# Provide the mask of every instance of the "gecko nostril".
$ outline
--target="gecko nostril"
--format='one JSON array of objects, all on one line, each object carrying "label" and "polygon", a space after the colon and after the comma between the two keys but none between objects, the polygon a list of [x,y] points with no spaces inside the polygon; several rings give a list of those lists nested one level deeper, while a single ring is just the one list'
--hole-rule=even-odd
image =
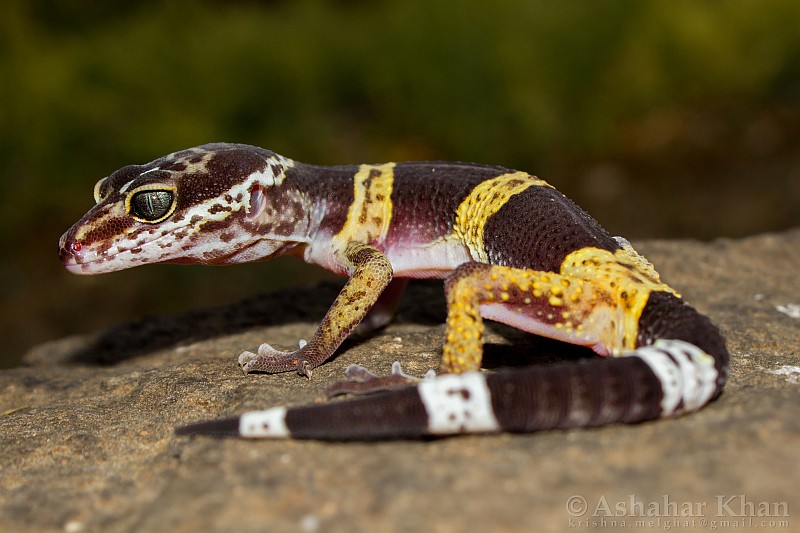
[{"label": "gecko nostril", "polygon": [[77,259],[79,259],[82,254],[83,245],[79,241],[70,239],[63,236],[59,248],[59,258],[63,263],[73,262]]}]

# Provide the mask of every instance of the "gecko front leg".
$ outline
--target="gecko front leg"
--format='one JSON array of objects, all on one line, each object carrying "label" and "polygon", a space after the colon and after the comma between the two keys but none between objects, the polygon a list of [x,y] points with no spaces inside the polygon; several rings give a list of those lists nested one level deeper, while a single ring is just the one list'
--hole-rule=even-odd
[{"label": "gecko front leg", "polygon": [[346,270],[351,276],[324,317],[311,339],[297,350],[290,352],[285,352],[274,349],[268,344],[262,344],[258,349],[257,353],[245,352],[240,355],[238,361],[245,373],[256,372],[277,373],[295,370],[300,374],[310,377],[312,369],[326,361],[368,313],[392,279],[392,267],[387,257],[378,248],[354,242],[348,245],[343,254],[342,261]]},{"label": "gecko front leg", "polygon": [[378,299],[373,306],[351,334],[351,336],[365,337],[386,326],[392,321],[396,313],[398,305],[408,283],[408,278],[394,278],[383,291]]}]

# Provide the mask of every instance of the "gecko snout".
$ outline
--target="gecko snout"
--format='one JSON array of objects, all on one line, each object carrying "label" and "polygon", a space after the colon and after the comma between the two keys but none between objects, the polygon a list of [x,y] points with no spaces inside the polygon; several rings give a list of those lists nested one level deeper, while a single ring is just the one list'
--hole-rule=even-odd
[{"label": "gecko snout", "polygon": [[83,247],[79,240],[74,238],[74,231],[71,229],[62,235],[59,241],[59,258],[62,263],[67,269],[71,270],[79,265],[83,256]]}]

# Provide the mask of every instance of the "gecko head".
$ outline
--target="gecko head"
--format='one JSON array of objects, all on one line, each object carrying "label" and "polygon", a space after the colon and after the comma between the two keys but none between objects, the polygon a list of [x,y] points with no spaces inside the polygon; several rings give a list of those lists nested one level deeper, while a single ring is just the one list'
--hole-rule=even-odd
[{"label": "gecko head", "polygon": [[281,186],[287,169],[293,166],[293,162],[265,149],[239,144],[215,143],[177,152],[143,165],[127,166],[98,181],[94,189],[95,206],[62,236],[59,243],[59,257],[69,271],[81,274],[93,274],[124,269],[141,264],[161,262],[219,264],[253,261],[273,256],[300,242],[305,229],[302,198],[296,190]]}]

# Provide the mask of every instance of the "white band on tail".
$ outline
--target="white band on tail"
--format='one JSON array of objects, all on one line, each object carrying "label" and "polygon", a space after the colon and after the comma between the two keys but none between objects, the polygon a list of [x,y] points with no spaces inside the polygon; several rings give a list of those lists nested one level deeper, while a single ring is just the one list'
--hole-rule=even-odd
[{"label": "white band on tail", "polygon": [[[659,339],[653,345],[640,347],[624,356],[637,356],[647,363],[661,382],[663,393],[661,404],[663,417],[696,410],[708,402],[716,389],[718,375],[713,358],[694,345],[681,340]],[[677,409],[682,399],[683,407]]]},{"label": "white band on tail", "polygon": [[251,438],[287,438],[291,436],[285,422],[287,407],[275,407],[268,410],[247,412],[241,415],[239,422],[239,432],[242,437]]},{"label": "white band on tail", "polygon": [[494,415],[489,391],[484,376],[477,372],[470,372],[458,375],[451,374],[420,382],[418,386],[418,390],[428,416],[428,431],[433,434],[449,434],[467,432],[499,432],[500,427]]}]

